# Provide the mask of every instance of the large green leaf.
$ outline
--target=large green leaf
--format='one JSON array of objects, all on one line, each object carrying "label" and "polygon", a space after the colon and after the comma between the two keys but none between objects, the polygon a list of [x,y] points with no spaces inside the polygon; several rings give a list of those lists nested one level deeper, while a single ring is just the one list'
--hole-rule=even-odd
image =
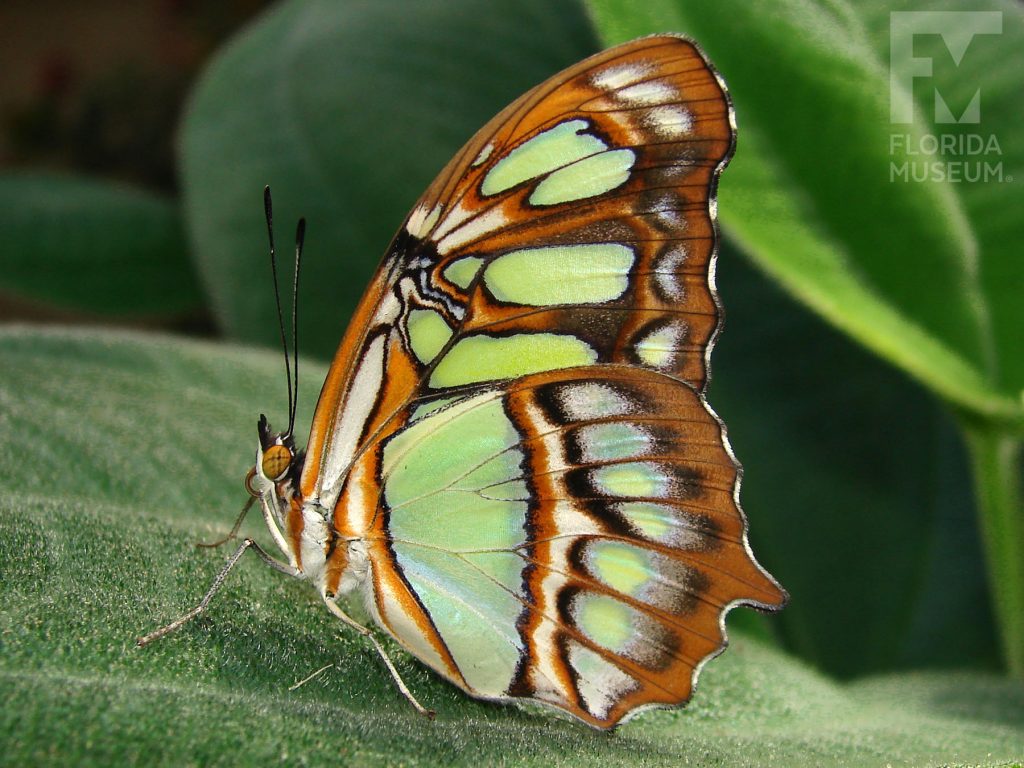
[{"label": "large green leaf", "polygon": [[595,46],[578,4],[570,1],[520,0],[496,4],[481,0],[410,4],[399,0],[342,2],[285,2],[236,39],[211,65],[197,88],[182,132],[183,179],[190,231],[204,280],[225,330],[237,338],[274,344],[273,301],[266,264],[261,198],[265,183],[274,188],[278,221],[291,223],[301,214],[309,219],[303,295],[302,348],[325,357],[333,354],[350,313],[404,215],[447,160],[485,121],[526,89],[592,51]]},{"label": "large green leaf", "polygon": [[14,298],[44,305],[47,309],[89,313],[93,315],[153,319],[193,312],[203,307],[203,298],[189,260],[178,206],[165,198],[131,186],[95,179],[39,173],[11,172],[0,175],[0,240],[4,254],[0,264],[0,291]]},{"label": "large green leaf", "polygon": [[[971,6],[1002,10],[1004,34],[977,39],[973,69],[941,70],[957,85],[943,90],[959,112],[959,94],[984,86],[983,130],[1002,139],[1004,172],[1013,182],[948,183],[932,179],[909,183],[890,179],[890,165],[917,159],[895,135],[911,135],[911,149],[922,135],[940,132],[919,109],[910,125],[890,123],[890,79],[882,41],[882,4],[869,4],[870,13],[845,2],[687,3],[680,0],[654,0],[639,6],[626,0],[588,0],[606,44],[657,31],[679,31],[698,39],[727,81],[736,106],[740,134],[738,152],[720,186],[720,213],[725,226],[768,273],[825,318],[953,403],[987,417],[1023,422],[1020,394],[1024,386],[1024,357],[1018,340],[1024,336],[1024,314],[1019,307],[1019,246],[1024,236],[1024,140],[1020,94],[1024,64],[1024,12],[1019,5],[999,0]],[[866,17],[878,28],[873,38],[868,32]]]},{"label": "large green leaf", "polygon": [[727,320],[714,354],[709,400],[729,427],[730,440],[745,469],[741,498],[749,517],[754,551],[791,593],[789,606],[769,623],[781,629],[785,647],[830,673],[845,676],[897,668],[996,664],[998,656],[974,514],[967,461],[950,419],[927,392],[801,307],[727,245],[718,260],[717,277]]},{"label": "large green leaf", "polygon": [[[924,673],[883,676],[840,687],[788,657],[742,636],[704,673],[696,701],[687,710],[645,714],[609,736],[548,714],[474,702],[400,654],[398,666],[420,696],[439,711],[436,722],[423,721],[400,699],[371,651],[318,607],[312,590],[250,561],[239,567],[207,616],[143,651],[133,648],[134,637],[188,608],[220,567],[224,554],[193,548],[191,541],[224,532],[243,496],[240,478],[254,451],[254,415],[269,402],[272,421],[284,415],[278,356],[220,346],[111,334],[15,329],[0,332],[0,417],[7,439],[0,444],[0,461],[6,469],[0,499],[0,577],[4,586],[0,639],[2,765],[247,764],[278,762],[317,765],[678,765],[686,763],[770,766],[1002,764],[1024,757],[1024,686],[985,675]],[[289,686],[331,661],[338,665],[293,692]],[[311,379],[323,375],[323,367],[309,366]]]},{"label": "large green leaf", "polygon": [[[968,160],[967,169],[974,173],[978,159],[992,167],[993,179],[984,183],[958,182],[952,185],[977,244],[977,262],[985,312],[989,315],[995,380],[1011,393],[1024,390],[1024,357],[1020,342],[1024,335],[1024,303],[1020,299],[1024,281],[1021,265],[1021,238],[1024,233],[1024,102],[1020,99],[1024,84],[1024,13],[1020,4],[1006,0],[992,0],[968,5],[950,0],[933,0],[928,3],[877,1],[858,3],[857,12],[879,60],[889,60],[891,44],[891,13],[900,11],[995,12],[1001,14],[1002,33],[974,36],[958,64],[953,58],[945,40],[937,34],[914,35],[914,56],[932,61],[933,76],[915,78],[913,94],[923,120],[933,121],[936,90],[957,117],[980,90],[979,122],[929,124],[926,131],[955,138],[955,152],[937,156],[943,160]],[[966,26],[970,18],[961,16],[950,22]],[[936,159],[925,154],[914,159]]]},{"label": "large green leaf", "polygon": [[[958,116],[974,97],[979,99],[978,122],[939,123],[931,128],[944,141],[952,140],[955,153],[938,155],[941,165],[992,172],[992,182],[954,184],[977,244],[980,282],[991,327],[992,378],[1011,393],[1020,392],[1024,381],[1024,302],[1020,301],[1024,286],[1020,241],[1024,226],[1024,104],[1019,97],[1024,89],[1021,66],[1024,61],[1024,16],[1021,5],[1001,0],[967,8],[947,0],[926,5],[925,10],[997,14],[993,28],[1002,31],[973,37],[959,62],[952,57],[950,41],[937,35],[914,35],[914,56],[932,62],[933,78],[916,78],[914,93],[923,115],[934,116],[937,91]],[[1001,620],[1001,632],[1009,668],[1024,679],[1024,444],[1013,430],[971,416],[963,420],[974,467],[981,526],[988,554],[992,592]],[[892,11],[922,10],[904,1],[898,4],[871,2],[860,10],[874,47],[884,57],[891,46]],[[953,24],[969,29],[975,15],[944,16],[947,36]],[[916,160],[933,161],[936,157],[925,155]]]}]

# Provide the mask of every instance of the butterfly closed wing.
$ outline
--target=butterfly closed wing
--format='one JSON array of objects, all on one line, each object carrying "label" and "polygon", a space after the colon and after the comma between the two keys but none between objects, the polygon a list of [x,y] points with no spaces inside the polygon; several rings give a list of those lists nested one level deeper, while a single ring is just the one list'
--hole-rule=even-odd
[{"label": "butterfly closed wing", "polygon": [[554,76],[508,106],[465,145],[426,191],[398,232],[350,323],[323,386],[304,459],[295,451],[290,433],[274,436],[264,421],[251,488],[292,573],[311,579],[332,611],[343,594],[362,597],[372,617],[407,650],[467,693],[484,699],[544,701],[600,728],[611,727],[645,707],[685,703],[702,664],[725,648],[724,615],[738,603],[771,610],[784,604],[785,592],[753,559],[738,498],[739,472],[721,423],[704,401],[709,355],[721,317],[714,285],[716,183],[734,148],[733,112],[723,84],[692,41],[659,35],[611,48]]}]

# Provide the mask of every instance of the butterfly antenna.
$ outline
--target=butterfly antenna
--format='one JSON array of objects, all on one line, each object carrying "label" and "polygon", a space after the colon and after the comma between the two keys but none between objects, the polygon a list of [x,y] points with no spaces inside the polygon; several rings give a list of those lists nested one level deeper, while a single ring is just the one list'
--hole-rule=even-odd
[{"label": "butterfly antenna", "polygon": [[295,259],[293,287],[292,314],[292,343],[294,387],[294,398],[292,402],[289,417],[288,433],[292,434],[297,411],[298,388],[299,382],[298,337],[298,291],[300,276],[301,260],[304,243],[306,224],[305,218],[300,218],[297,225],[296,234]]},{"label": "butterfly antenna", "polygon": [[[290,417],[294,410],[294,396],[289,351],[285,333],[277,270],[276,254],[273,233],[273,220],[271,192],[269,185],[264,188],[264,204],[270,250],[270,254],[280,338],[284,353],[288,394],[288,409]],[[291,423],[287,433],[291,435]]]}]

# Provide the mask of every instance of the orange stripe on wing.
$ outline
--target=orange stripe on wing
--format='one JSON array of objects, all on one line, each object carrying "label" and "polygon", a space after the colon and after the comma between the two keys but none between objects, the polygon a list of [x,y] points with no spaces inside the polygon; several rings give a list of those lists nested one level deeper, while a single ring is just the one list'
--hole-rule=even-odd
[{"label": "orange stripe on wing", "polygon": [[467,683],[430,616],[401,572],[394,554],[384,539],[376,539],[367,542],[372,571],[373,594],[376,611],[384,627],[400,644],[447,679],[469,692],[473,692]]}]

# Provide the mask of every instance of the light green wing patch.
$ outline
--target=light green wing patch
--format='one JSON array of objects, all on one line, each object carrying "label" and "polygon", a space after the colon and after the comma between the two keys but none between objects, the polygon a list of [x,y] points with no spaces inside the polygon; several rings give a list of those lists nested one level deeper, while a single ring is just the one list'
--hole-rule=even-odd
[{"label": "light green wing patch", "polygon": [[671,495],[671,478],[654,462],[628,462],[630,463],[612,464],[596,467],[591,473],[595,485],[610,496],[622,498],[637,497],[655,497],[666,498]]},{"label": "light green wing patch", "polygon": [[452,335],[453,331],[441,315],[433,310],[416,309],[409,312],[407,327],[412,351],[422,363],[429,363],[443,348]]},{"label": "light green wing patch", "polygon": [[[391,537],[454,552],[514,548],[523,542],[527,508],[525,488],[522,484],[520,437],[504,412],[500,393],[490,392],[455,403],[417,421],[398,434],[384,448],[382,468],[384,499],[390,511],[389,522]],[[492,486],[501,488],[497,496],[487,493]]]},{"label": "light green wing patch", "polygon": [[585,342],[574,336],[547,333],[523,333],[510,336],[489,336],[482,334],[469,335],[456,342],[435,367],[430,379],[430,386],[437,388],[451,387],[479,382],[514,378],[532,373],[593,364],[598,360],[597,352]]},{"label": "light green wing patch", "polygon": [[641,340],[636,346],[635,350],[637,355],[644,364],[654,368],[667,368],[672,365],[678,353],[684,330],[680,323],[670,323],[654,330]]},{"label": "light green wing patch", "polygon": [[468,288],[484,261],[481,257],[468,256],[454,261],[445,268],[442,275],[450,282],[458,286],[464,290]]},{"label": "light green wing patch", "polygon": [[588,424],[579,428],[576,433],[578,442],[582,449],[584,460],[590,462],[610,462],[637,457],[647,452],[652,447],[652,440],[645,430],[634,424],[618,421],[610,421]]},{"label": "light green wing patch", "polygon": [[[522,609],[516,581],[503,582],[458,555],[406,542],[395,542],[393,548],[404,576],[423,604],[468,684],[480,695],[496,697],[504,696],[515,674],[522,650],[522,643],[516,627],[516,620]],[[476,558],[487,562],[487,571],[500,573],[507,578],[511,569],[506,561],[510,557],[520,562],[518,557],[510,553],[487,553]]]},{"label": "light green wing patch", "polygon": [[388,529],[399,568],[423,604],[467,682],[478,694],[494,697],[505,695],[523,652],[516,622],[522,610],[521,582],[524,562],[514,550],[524,543],[528,493],[523,477],[520,436],[504,411],[501,391],[491,391],[447,404],[413,422],[384,445],[382,465],[383,494],[388,510]]},{"label": "light green wing patch", "polygon": [[632,597],[638,597],[642,587],[650,581],[653,575],[650,551],[637,547],[613,541],[599,541],[590,544],[587,550],[588,562],[597,578],[615,590]]},{"label": "light green wing patch", "polygon": [[601,594],[590,592],[583,592],[576,596],[573,605],[573,612],[577,625],[584,634],[596,644],[619,654],[623,654],[634,634],[639,621],[640,615],[636,610],[614,598]]},{"label": "light green wing patch", "polygon": [[681,526],[680,511],[671,506],[645,501],[626,501],[616,504],[616,511],[621,515],[642,535],[655,541],[672,544],[680,535],[678,530]]},{"label": "light green wing patch", "polygon": [[498,194],[530,179],[538,177],[607,149],[607,145],[595,136],[584,133],[588,126],[585,120],[573,120],[561,123],[546,131],[540,133],[510,152],[495,164],[486,175],[481,186],[481,193],[486,196]]},{"label": "light green wing patch", "polygon": [[529,202],[534,205],[553,205],[596,196],[606,193],[626,182],[636,158],[635,153],[627,148],[605,152],[587,157],[557,170],[540,182],[529,198]]},{"label": "light green wing patch", "polygon": [[532,248],[513,251],[498,257],[487,266],[483,277],[486,287],[497,300],[509,303],[536,306],[601,303],[618,299],[629,286],[629,273],[634,261],[633,249],[622,244],[610,243]]}]

